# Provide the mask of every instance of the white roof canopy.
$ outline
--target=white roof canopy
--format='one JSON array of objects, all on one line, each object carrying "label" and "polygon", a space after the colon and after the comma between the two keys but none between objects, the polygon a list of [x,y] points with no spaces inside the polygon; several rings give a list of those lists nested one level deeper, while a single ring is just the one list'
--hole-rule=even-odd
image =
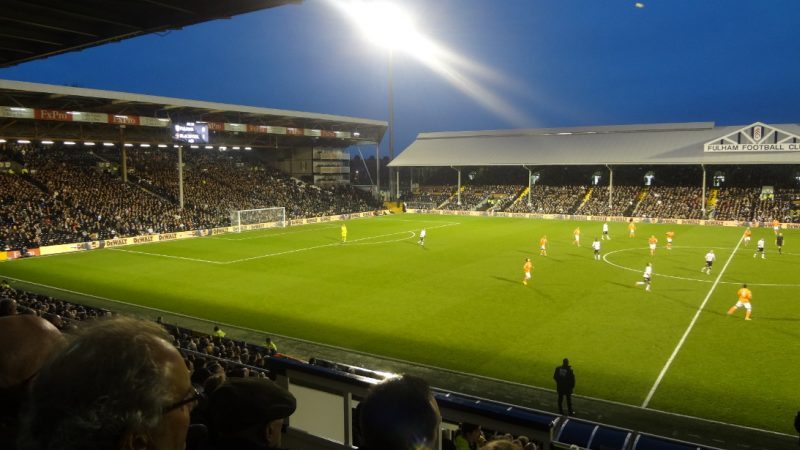
[{"label": "white roof canopy", "polygon": [[[759,122],[745,126],[716,127],[713,122],[689,123],[611,126],[552,129],[532,129],[459,132],[421,133],[416,140],[390,163],[391,167],[436,166],[561,165],[677,165],[800,164],[800,124],[765,125]],[[706,151],[706,144],[720,144],[717,151]]]}]

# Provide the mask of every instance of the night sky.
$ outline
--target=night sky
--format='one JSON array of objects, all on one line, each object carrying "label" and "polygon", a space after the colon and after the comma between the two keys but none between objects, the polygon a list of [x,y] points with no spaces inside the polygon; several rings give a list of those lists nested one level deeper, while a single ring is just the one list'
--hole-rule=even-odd
[{"label": "night sky", "polygon": [[[413,16],[418,29],[440,45],[482,68],[481,72],[455,65],[448,80],[409,54],[397,52],[394,59],[396,150],[403,150],[420,132],[704,121],[712,121],[720,125],[744,125],[758,121],[772,124],[800,122],[800,34],[796,23],[800,13],[799,0],[645,0],[643,9],[630,0],[407,0],[401,3]],[[0,70],[0,78],[384,120],[387,120],[387,51],[373,44],[327,0],[307,0],[299,5],[290,5],[52,57]],[[455,78],[467,81],[469,87],[460,89],[451,82]]]}]

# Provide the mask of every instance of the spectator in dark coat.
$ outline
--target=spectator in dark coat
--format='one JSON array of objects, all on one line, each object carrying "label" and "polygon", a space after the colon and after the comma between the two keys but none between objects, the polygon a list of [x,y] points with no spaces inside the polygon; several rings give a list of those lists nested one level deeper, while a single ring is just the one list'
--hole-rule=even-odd
[{"label": "spectator in dark coat", "polygon": [[575,386],[575,376],[567,358],[564,358],[562,365],[557,367],[555,370],[553,378],[556,382],[558,397],[559,414],[564,414],[563,405],[564,398],[566,401],[569,415],[574,415],[575,413],[572,407],[571,396]]}]

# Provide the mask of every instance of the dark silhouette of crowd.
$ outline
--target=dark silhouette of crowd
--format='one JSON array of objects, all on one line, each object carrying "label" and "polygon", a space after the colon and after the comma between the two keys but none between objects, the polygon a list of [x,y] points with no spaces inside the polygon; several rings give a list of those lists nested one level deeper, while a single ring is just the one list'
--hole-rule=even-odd
[{"label": "dark silhouette of crowd", "polygon": [[246,151],[223,152],[200,149],[184,152],[184,208],[180,209],[176,152],[172,149],[127,148],[129,181],[123,182],[118,150],[99,147],[94,150],[58,145],[40,145],[0,143],[0,160],[12,161],[17,169],[4,169],[0,175],[0,249],[9,250],[167,232],[173,232],[229,226],[232,211],[277,206],[285,206],[287,219],[334,215],[376,210],[381,205],[367,193],[346,186],[323,188],[294,179],[263,163]]}]

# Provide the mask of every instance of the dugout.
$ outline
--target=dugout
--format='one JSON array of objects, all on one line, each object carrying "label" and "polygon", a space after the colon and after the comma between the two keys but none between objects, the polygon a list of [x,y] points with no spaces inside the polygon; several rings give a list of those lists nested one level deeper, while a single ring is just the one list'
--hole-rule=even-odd
[{"label": "dugout", "polygon": [[[457,172],[457,188],[459,205],[463,171],[471,168],[488,167],[517,167],[528,172],[527,180],[529,189],[537,169],[549,167],[599,167],[608,180],[610,205],[613,200],[614,178],[616,169],[634,166],[676,168],[699,168],[699,176],[694,182],[702,188],[701,208],[705,211],[709,181],[715,174],[712,168],[734,166],[779,165],[800,165],[800,124],[779,124],[773,125],[757,122],[747,125],[716,126],[713,122],[679,123],[560,128],[420,133],[416,140],[394,159],[388,166],[406,170],[411,186],[415,168],[438,167],[451,168]],[[397,175],[399,187],[400,173],[398,169]]]}]

